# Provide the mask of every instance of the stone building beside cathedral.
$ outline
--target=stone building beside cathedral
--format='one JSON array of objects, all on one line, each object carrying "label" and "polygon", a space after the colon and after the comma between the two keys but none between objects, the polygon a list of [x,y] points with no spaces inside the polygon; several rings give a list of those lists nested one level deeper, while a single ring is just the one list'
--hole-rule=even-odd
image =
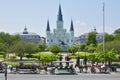
[{"label": "stone building beside cathedral", "polygon": [[[81,35],[80,36],[75,38],[75,44],[79,45],[82,44],[86,44],[87,36],[89,32],[87,33],[85,33]],[[103,41],[103,36],[104,38],[103,34],[104,35],[103,33],[98,33],[95,27],[93,31],[90,32],[94,32],[96,35],[96,39],[97,43],[102,43]]]},{"label": "stone building beside cathedral", "polygon": [[44,43],[42,39],[44,39],[37,34],[38,33],[32,32],[28,32],[26,27],[25,27],[23,32],[18,32],[13,35],[19,35],[20,39],[26,42],[31,42],[35,44],[42,43],[40,42]]},{"label": "stone building beside cathedral", "polygon": [[67,46],[71,46],[74,45],[74,31],[73,22],[71,19],[70,29],[69,27],[69,31],[68,33],[66,29],[64,29],[64,23],[61,9],[61,5],[59,5],[59,8],[57,18],[56,25],[57,23],[56,29],[53,30],[53,32],[51,31],[49,23],[49,19],[47,22],[46,35],[46,44],[49,46],[53,45],[57,45],[61,46],[62,50],[66,50],[67,48]]}]

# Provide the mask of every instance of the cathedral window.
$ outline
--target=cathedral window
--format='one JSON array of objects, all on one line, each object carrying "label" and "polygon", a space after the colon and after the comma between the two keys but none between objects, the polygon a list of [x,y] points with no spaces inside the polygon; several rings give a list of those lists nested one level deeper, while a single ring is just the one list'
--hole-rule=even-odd
[{"label": "cathedral window", "polygon": [[67,42],[69,42],[69,39],[67,39]]},{"label": "cathedral window", "polygon": [[73,42],[73,40],[70,41]]},{"label": "cathedral window", "polygon": [[53,39],[51,39],[51,42],[53,42]]},{"label": "cathedral window", "polygon": [[49,42],[49,40],[46,41]]},{"label": "cathedral window", "polygon": [[100,36],[98,37],[101,39],[104,37]]}]

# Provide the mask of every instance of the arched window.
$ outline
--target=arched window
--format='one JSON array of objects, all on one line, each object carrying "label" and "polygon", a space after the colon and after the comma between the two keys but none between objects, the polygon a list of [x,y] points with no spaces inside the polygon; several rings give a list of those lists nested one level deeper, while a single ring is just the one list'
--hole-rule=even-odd
[{"label": "arched window", "polygon": [[73,40],[70,41],[73,42]]},{"label": "arched window", "polygon": [[67,39],[67,42],[69,42],[69,39]]},{"label": "arched window", "polygon": [[48,42],[49,42],[48,38],[47,41]]},{"label": "arched window", "polygon": [[53,42],[53,39],[51,39],[51,42]]}]

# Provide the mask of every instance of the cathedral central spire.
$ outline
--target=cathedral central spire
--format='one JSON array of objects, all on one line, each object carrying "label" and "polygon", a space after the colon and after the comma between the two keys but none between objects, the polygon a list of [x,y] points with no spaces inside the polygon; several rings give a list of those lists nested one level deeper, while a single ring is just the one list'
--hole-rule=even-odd
[{"label": "cathedral central spire", "polygon": [[58,22],[59,21],[63,21],[61,8],[61,5],[59,5],[59,9],[57,17]]}]

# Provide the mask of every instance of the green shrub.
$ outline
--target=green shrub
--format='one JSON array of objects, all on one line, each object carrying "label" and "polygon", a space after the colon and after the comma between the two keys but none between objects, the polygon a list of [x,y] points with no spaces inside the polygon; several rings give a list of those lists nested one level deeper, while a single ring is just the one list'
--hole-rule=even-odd
[{"label": "green shrub", "polygon": [[31,54],[27,54],[26,57],[29,58],[33,58],[33,55]]},{"label": "green shrub", "polygon": [[0,60],[4,60],[4,58],[0,58]]},{"label": "green shrub", "polygon": [[0,55],[2,55],[6,53],[4,51],[0,51]]},{"label": "green shrub", "polygon": [[10,56],[11,61],[12,60],[16,58],[16,56]]},{"label": "green shrub", "polygon": [[74,59],[76,59],[79,55],[80,58],[84,58],[84,56],[88,57],[91,53],[85,52],[77,52],[74,54],[70,54],[70,57]]},{"label": "green shrub", "polygon": [[3,58],[3,55],[0,55],[0,58]]},{"label": "green shrub", "polygon": [[37,52],[39,53],[30,54],[32,55],[26,54],[24,55],[28,58],[30,58],[27,60],[33,59],[37,61],[37,63],[39,59],[38,58],[40,55],[40,61],[38,62],[50,62],[58,59],[59,58],[59,54],[55,54],[57,55],[50,53],[52,52]]},{"label": "green shrub", "polygon": [[36,61],[38,59],[34,58],[29,58],[26,60],[31,61]]}]

